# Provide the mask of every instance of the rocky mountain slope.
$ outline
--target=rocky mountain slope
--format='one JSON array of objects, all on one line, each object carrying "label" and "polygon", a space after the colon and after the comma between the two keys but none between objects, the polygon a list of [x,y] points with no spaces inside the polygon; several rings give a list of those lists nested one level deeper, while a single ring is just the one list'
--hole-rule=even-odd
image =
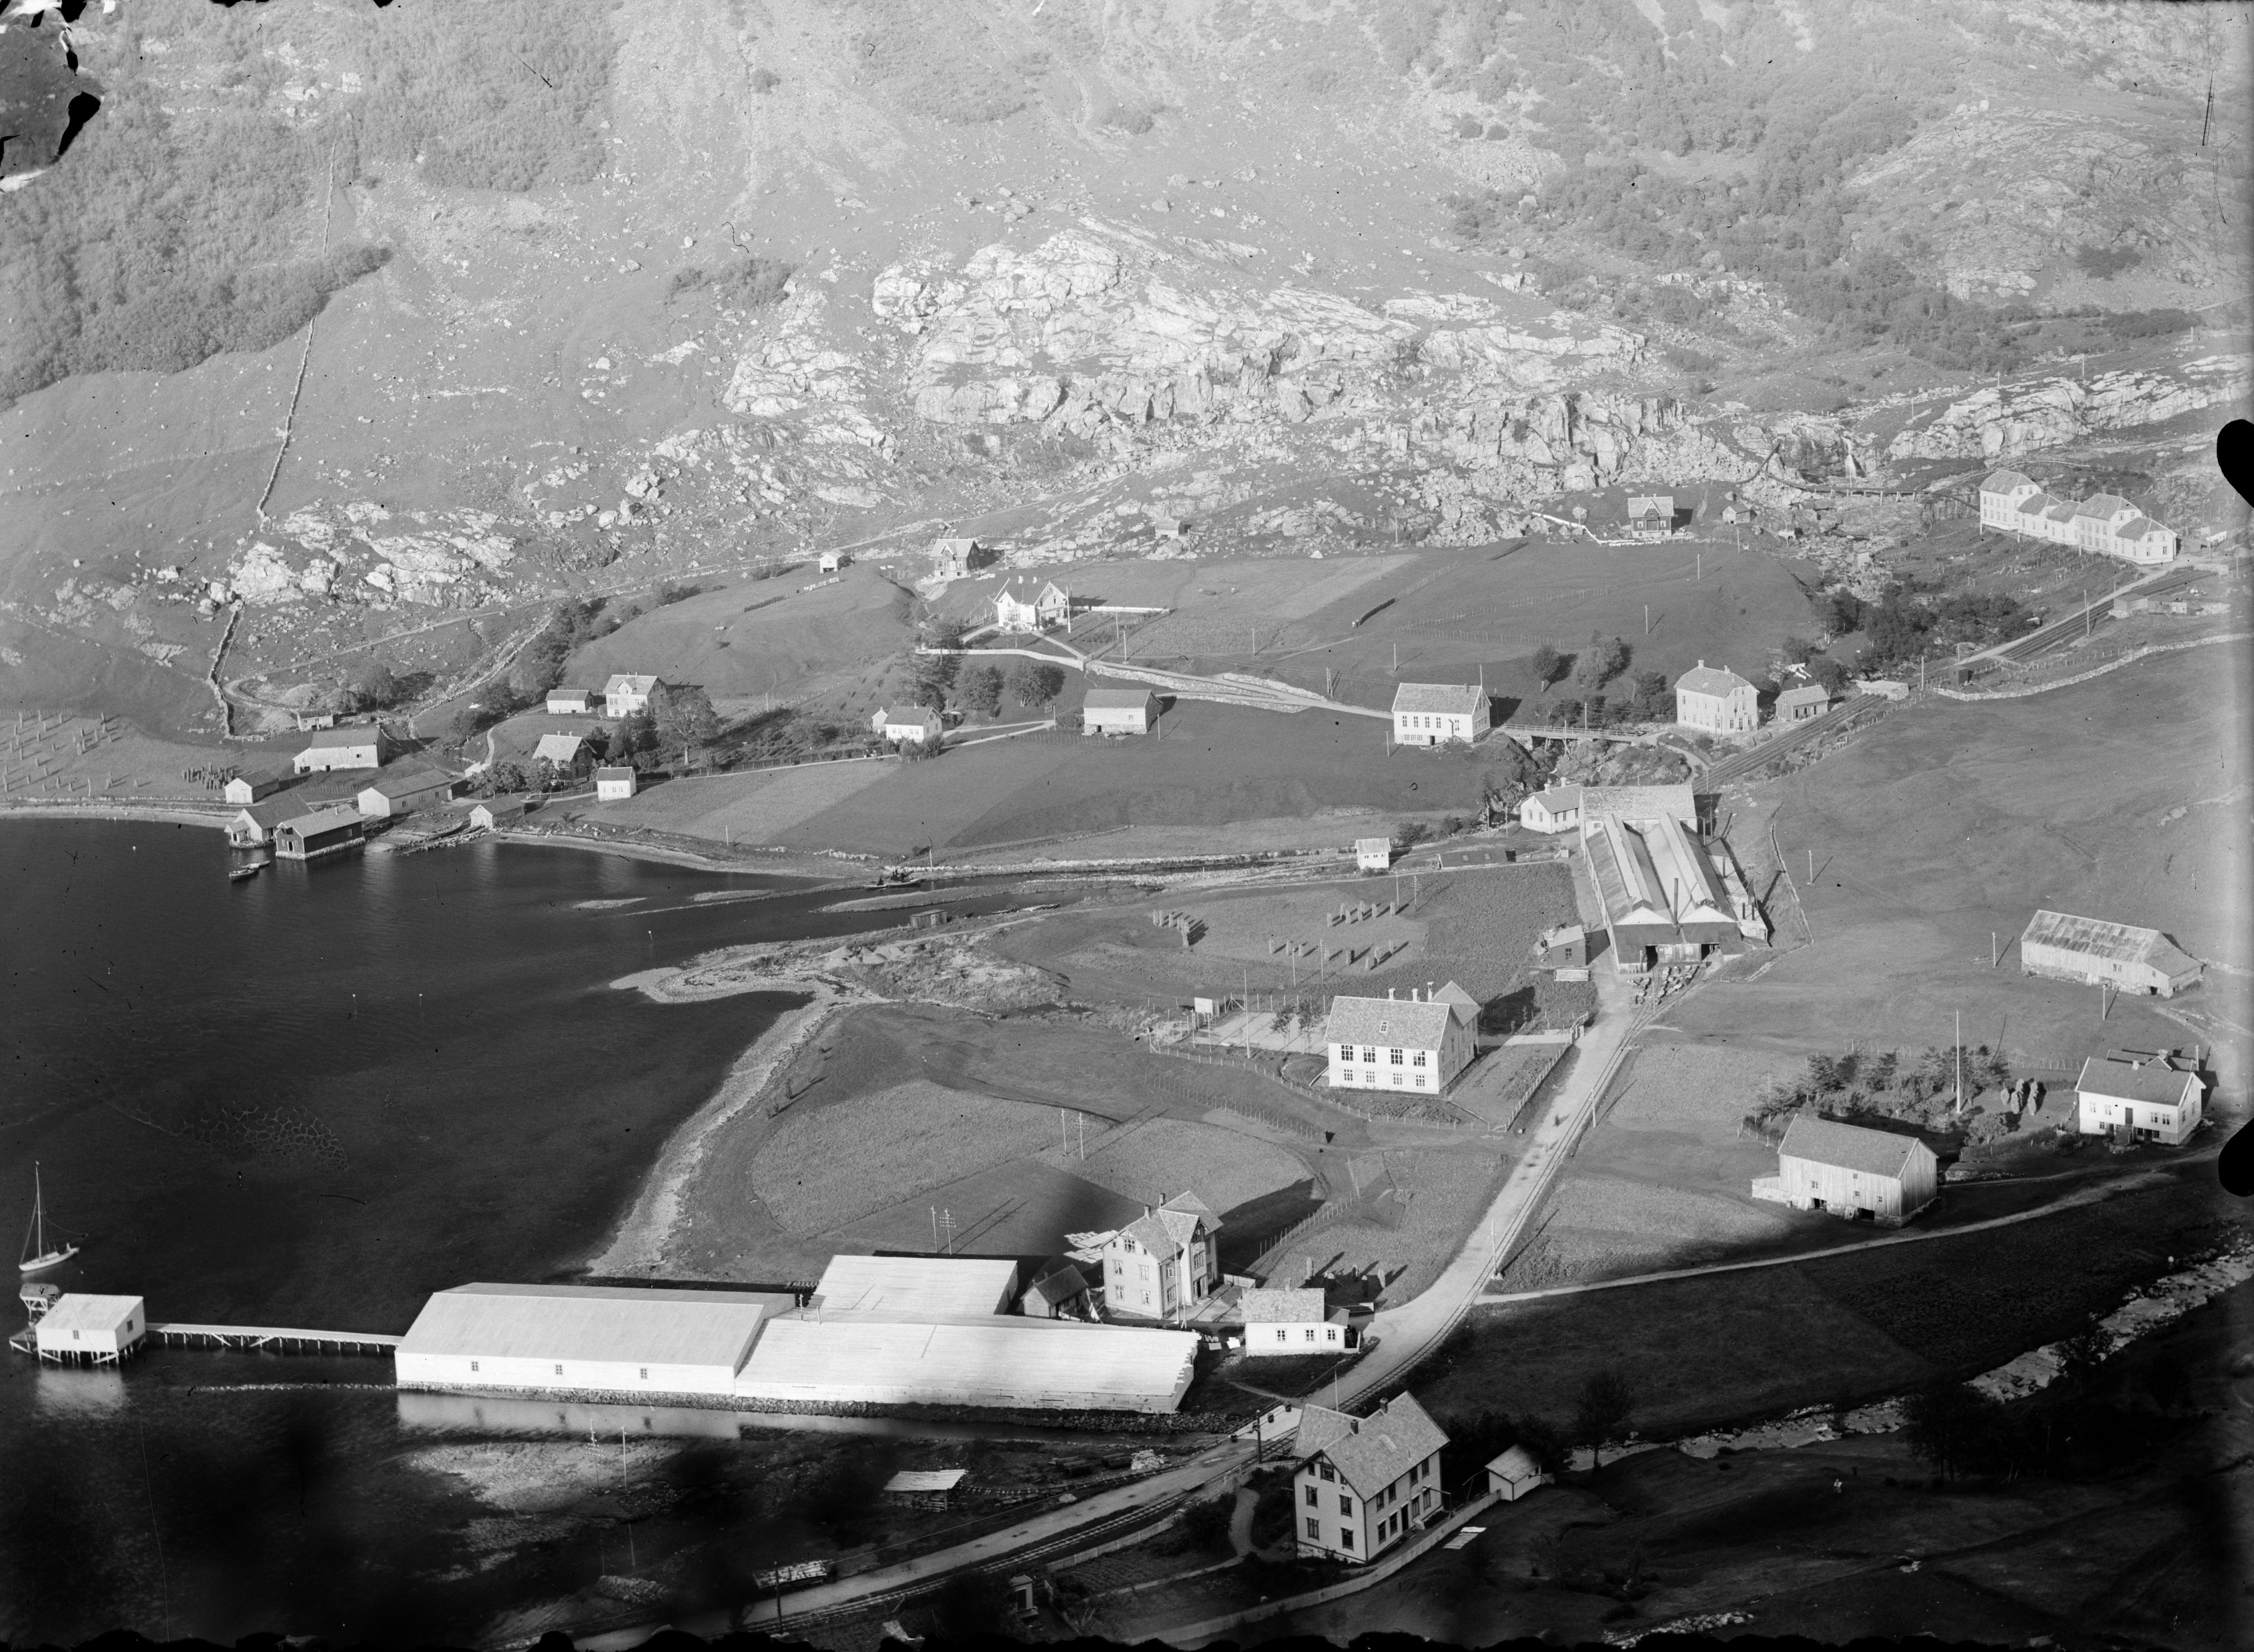
[{"label": "rocky mountain slope", "polygon": [[[1297,552],[1405,540],[1470,544],[1536,526],[1607,489],[1720,482],[1768,500],[1902,466],[2014,456],[2245,397],[2243,346],[2227,324],[2239,250],[2197,200],[2201,166],[2226,184],[2244,156],[2197,144],[2208,62],[2227,112],[2245,108],[2244,9],[2209,26],[2123,6],[1950,12],[1961,49],[1904,130],[1841,170],[1847,236],[1900,245],[1911,292],[2188,314],[2124,333],[2101,318],[2070,324],[2112,351],[2083,371],[2030,357],[1999,386],[1937,344],[1894,349],[1717,253],[1688,270],[1635,259],[1635,232],[1574,206],[1560,124],[1586,74],[1679,74],[1684,136],[1587,128],[1586,166],[1638,154],[1684,192],[1768,177],[1767,139],[1698,126],[1730,102],[1723,62],[1782,52],[1821,67],[1857,28],[1917,24],[1911,3],[1835,18],[1760,0],[1723,7],[1601,0],[1580,56],[1557,57],[1558,8],[1299,8],[1242,0],[1189,4],[685,0],[662,7],[321,8],[144,0],[74,19],[69,47],[103,106],[66,153],[0,152],[0,292],[27,322],[0,353],[0,509],[25,528],[0,545],[0,703],[105,704],[174,724],[217,718],[206,676],[238,685],[245,710],[408,634],[437,680],[466,680],[559,592],[645,589],[681,572],[851,544],[880,559],[948,529],[998,539],[1021,562],[1106,553]],[[187,156],[253,135],[271,142],[252,193]],[[0,54],[52,68],[54,18],[0,32]],[[171,195],[119,196],[151,154],[182,160]],[[1805,78],[1759,82],[1774,121],[1810,101]],[[256,221],[173,215],[193,191]],[[2079,158],[2057,172],[2064,115]]]}]

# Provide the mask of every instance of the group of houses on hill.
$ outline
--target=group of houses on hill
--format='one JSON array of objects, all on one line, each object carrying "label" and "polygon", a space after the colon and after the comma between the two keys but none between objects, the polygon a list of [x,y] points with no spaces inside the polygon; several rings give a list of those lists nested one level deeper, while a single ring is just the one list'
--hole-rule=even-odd
[{"label": "group of houses on hill", "polygon": [[2130,500],[2104,492],[2077,502],[2054,495],[2020,472],[2005,468],[1984,478],[1979,487],[1979,522],[1984,529],[1992,528],[2020,536],[2066,545],[2142,565],[2168,563],[2179,554],[2180,540],[2176,532],[2148,518]]}]

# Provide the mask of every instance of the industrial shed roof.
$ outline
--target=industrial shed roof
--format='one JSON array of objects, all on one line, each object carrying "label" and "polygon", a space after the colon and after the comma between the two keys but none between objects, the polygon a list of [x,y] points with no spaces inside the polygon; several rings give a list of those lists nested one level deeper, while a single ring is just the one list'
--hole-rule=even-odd
[{"label": "industrial shed roof", "polygon": [[1016,1295],[1017,1265],[1013,1261],[968,1257],[892,1256],[841,1255],[833,1257],[815,1288],[825,1314],[838,1312],[919,1316],[991,1315],[1005,1312]]},{"label": "industrial shed roof", "polygon": [[1305,1407],[1298,1427],[1295,1451],[1302,1461],[1319,1454],[1327,1458],[1348,1485],[1366,1499],[1394,1482],[1415,1465],[1445,1446],[1448,1438],[1411,1396],[1403,1393],[1365,1419],[1320,1406]]},{"label": "industrial shed roof", "polygon": [[1779,1147],[1780,1157],[1798,1158],[1860,1172],[1900,1179],[1917,1152],[1931,1152],[1916,1138],[1812,1116],[1803,1113],[1794,1116]]},{"label": "industrial shed roof", "polygon": [[2121,962],[2146,964],[2172,976],[2199,968],[2198,961],[2183,952],[2158,930],[2039,909],[2022,934],[2022,945],[2046,945]]},{"label": "industrial shed roof", "polygon": [[472,1283],[431,1295],[401,1344],[400,1354],[644,1362],[653,1364],[739,1367],[758,1334],[762,1317],[794,1307],[794,1298],[785,1294],[615,1287]]},{"label": "industrial shed roof", "polygon": [[788,1315],[769,1321],[734,1386],[746,1396],[888,1404],[977,1403],[1030,1408],[1054,1406],[1172,1411],[1189,1385],[1197,1337],[1191,1333],[1091,1325],[1074,1320],[987,1315],[948,1319],[830,1313]]},{"label": "industrial shed roof", "polygon": [[1470,715],[1475,713],[1484,693],[1478,685],[1406,682],[1398,685],[1391,708],[1394,713]]},{"label": "industrial shed roof", "polygon": [[2155,1060],[2138,1066],[2129,1062],[2090,1057],[2085,1060],[2076,1086],[2081,1093],[2114,1099],[2165,1105],[2181,1105],[2204,1089],[2196,1074]]},{"label": "industrial shed roof", "polygon": [[1629,819],[1672,818],[1689,825],[1696,823],[1697,809],[1693,785],[1684,782],[1646,786],[1587,787],[1580,790],[1580,805],[1585,814]]}]

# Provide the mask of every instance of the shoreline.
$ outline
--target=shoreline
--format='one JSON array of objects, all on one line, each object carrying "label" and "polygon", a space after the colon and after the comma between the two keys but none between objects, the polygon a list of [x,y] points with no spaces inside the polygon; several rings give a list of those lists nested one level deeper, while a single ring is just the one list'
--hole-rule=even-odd
[{"label": "shoreline", "polygon": [[817,887],[830,883],[851,887],[850,872],[842,874],[834,868],[816,869],[808,859],[791,855],[777,855],[774,863],[760,864],[718,859],[690,850],[586,838],[573,835],[498,830],[487,834],[497,843],[559,847],[626,858],[672,864],[716,873],[787,878],[802,880]]},{"label": "shoreline", "polygon": [[150,808],[131,808],[114,802],[76,805],[64,803],[0,805],[0,821],[10,818],[166,822],[202,827],[226,831],[233,813],[210,813],[185,803],[157,805]]},{"label": "shoreline", "polygon": [[746,1109],[759,1100],[801,1050],[844,1012],[872,999],[828,981],[785,976],[669,995],[662,991],[660,979],[684,973],[670,969],[631,975],[611,983],[615,989],[640,990],[657,1003],[691,1002],[750,992],[803,993],[808,1000],[781,1014],[743,1051],[713,1094],[671,1133],[647,1172],[635,1200],[601,1249],[590,1256],[584,1266],[591,1275],[628,1275],[662,1269],[667,1248],[683,1220],[685,1194],[701,1173],[713,1142]]}]

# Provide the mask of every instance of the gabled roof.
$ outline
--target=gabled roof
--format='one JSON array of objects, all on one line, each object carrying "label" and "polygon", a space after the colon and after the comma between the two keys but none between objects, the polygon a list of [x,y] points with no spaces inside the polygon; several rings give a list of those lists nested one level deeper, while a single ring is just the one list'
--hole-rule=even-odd
[{"label": "gabled roof", "polygon": [[545,697],[551,699],[557,698],[588,698],[597,691],[584,688],[573,688],[559,686],[548,690]]},{"label": "gabled roof", "polygon": [[942,725],[942,720],[936,712],[928,708],[915,707],[899,710],[887,709],[884,714],[884,726],[888,729],[897,727],[919,727],[928,732],[936,732]]},{"label": "gabled roof", "polygon": [[1741,690],[1751,690],[1754,684],[1728,669],[1710,668],[1702,660],[1697,667],[1685,673],[1674,685],[1676,692],[1687,692],[1725,697]]},{"label": "gabled roof", "polygon": [[1340,996],[1334,998],[1326,1025],[1326,1041],[1433,1049],[1440,1047],[1453,1009],[1448,1004],[1412,999]]},{"label": "gabled roof", "polygon": [[1786,690],[1776,696],[1775,705],[1780,709],[1813,704],[1828,705],[1831,698],[1829,690],[1817,684],[1807,684]]},{"label": "gabled roof", "polygon": [[1283,1289],[1254,1288],[1242,1291],[1238,1303],[1246,1326],[1286,1323],[1298,1324],[1324,1321],[1327,1312],[1325,1292],[1312,1288]]},{"label": "gabled roof", "polygon": [[275,830],[290,829],[302,836],[310,836],[346,826],[358,826],[363,822],[359,809],[349,802],[332,805],[277,822]]},{"label": "gabled roof", "polygon": [[1794,1116],[1778,1149],[1781,1157],[1795,1157],[1864,1173],[1900,1179],[1918,1153],[1931,1153],[1917,1138],[1824,1119],[1803,1112]]},{"label": "gabled roof", "polygon": [[629,780],[634,780],[635,772],[631,766],[606,766],[596,768],[593,778],[599,783]]},{"label": "gabled roof", "polygon": [[2047,520],[2058,522],[2069,522],[2080,513],[2073,501],[2066,500],[2058,500],[2046,507],[2042,514]]},{"label": "gabled roof", "polygon": [[2200,968],[2198,961],[2183,952],[2158,930],[2039,909],[2021,937],[2022,944],[2047,945],[2120,962],[2145,964],[2173,976]]},{"label": "gabled roof", "polygon": [[2021,472],[2006,469],[1994,472],[1984,480],[1980,485],[1980,491],[1984,493],[2007,493],[2015,489],[2035,486],[2031,480]]},{"label": "gabled roof", "polygon": [[2113,1099],[2180,1106],[2197,1098],[2205,1089],[2202,1082],[2192,1072],[2174,1068],[2159,1059],[2138,1064],[2093,1057],[2086,1060],[2075,1086],[2079,1092]]},{"label": "gabled roof", "polygon": [[2041,517],[2053,505],[2062,502],[2046,492],[2040,491],[2020,502],[2016,514]]},{"label": "gabled roof", "polygon": [[553,762],[568,764],[575,760],[578,751],[587,744],[584,738],[577,735],[566,733],[551,733],[542,736],[536,745],[533,754],[535,760],[545,759]]},{"label": "gabled roof", "polygon": [[364,792],[374,792],[388,799],[407,796],[452,785],[454,777],[430,766],[395,768],[360,789]]},{"label": "gabled roof", "polygon": [[1540,1478],[1542,1472],[1536,1460],[1524,1446],[1514,1444],[1485,1466],[1487,1472],[1514,1483]]},{"label": "gabled roof", "polygon": [[385,738],[380,727],[374,724],[359,724],[337,727],[310,732],[301,750],[309,752],[316,750],[348,748],[374,744]]},{"label": "gabled roof", "polygon": [[1397,685],[1391,709],[1394,714],[1434,714],[1475,715],[1483,695],[1479,685],[1415,682],[1404,682]]},{"label": "gabled roof", "polygon": [[1054,1257],[1043,1265],[1026,1289],[1026,1294],[1036,1297],[1054,1307],[1089,1292],[1088,1281],[1077,1264],[1066,1257]]},{"label": "gabled roof", "polygon": [[654,675],[613,674],[608,680],[604,691],[606,697],[622,693],[648,694],[660,681]]},{"label": "gabled roof", "polygon": [[2138,539],[2151,534],[2167,532],[2162,526],[2142,516],[2133,518],[2116,529],[2116,537],[2119,539]]},{"label": "gabled roof", "polygon": [[1572,786],[1549,788],[1531,794],[1525,802],[1539,803],[1544,809],[1554,816],[1579,809],[1584,802],[1584,788]]},{"label": "gabled roof", "polygon": [[240,820],[247,818],[269,830],[285,821],[300,817],[305,808],[305,800],[299,798],[270,798],[250,805],[239,808],[234,818]]},{"label": "gabled roof", "polygon": [[1304,1408],[1297,1434],[1296,1453],[1302,1461],[1319,1455],[1327,1459],[1347,1485],[1367,1500],[1446,1446],[1448,1438],[1411,1396],[1404,1393],[1365,1419],[1316,1405]]},{"label": "gabled roof", "polygon": [[1581,806],[1586,816],[1605,816],[1632,820],[1670,818],[1693,824],[1697,819],[1696,790],[1690,781],[1645,786],[1587,787],[1581,789]]},{"label": "gabled roof", "polygon": [[2109,521],[2125,513],[2134,515],[2137,508],[2127,500],[2115,494],[2101,493],[2082,501],[2075,512],[2076,517]]},{"label": "gabled roof", "polygon": [[1194,1239],[1200,1223],[1208,1236],[1218,1232],[1222,1225],[1216,1214],[1194,1194],[1185,1192],[1124,1228],[1124,1233],[1162,1261],[1182,1253]]},{"label": "gabled roof", "polygon": [[1146,710],[1155,697],[1150,690],[1143,689],[1096,688],[1087,690],[1083,703],[1085,708],[1099,710]]}]

